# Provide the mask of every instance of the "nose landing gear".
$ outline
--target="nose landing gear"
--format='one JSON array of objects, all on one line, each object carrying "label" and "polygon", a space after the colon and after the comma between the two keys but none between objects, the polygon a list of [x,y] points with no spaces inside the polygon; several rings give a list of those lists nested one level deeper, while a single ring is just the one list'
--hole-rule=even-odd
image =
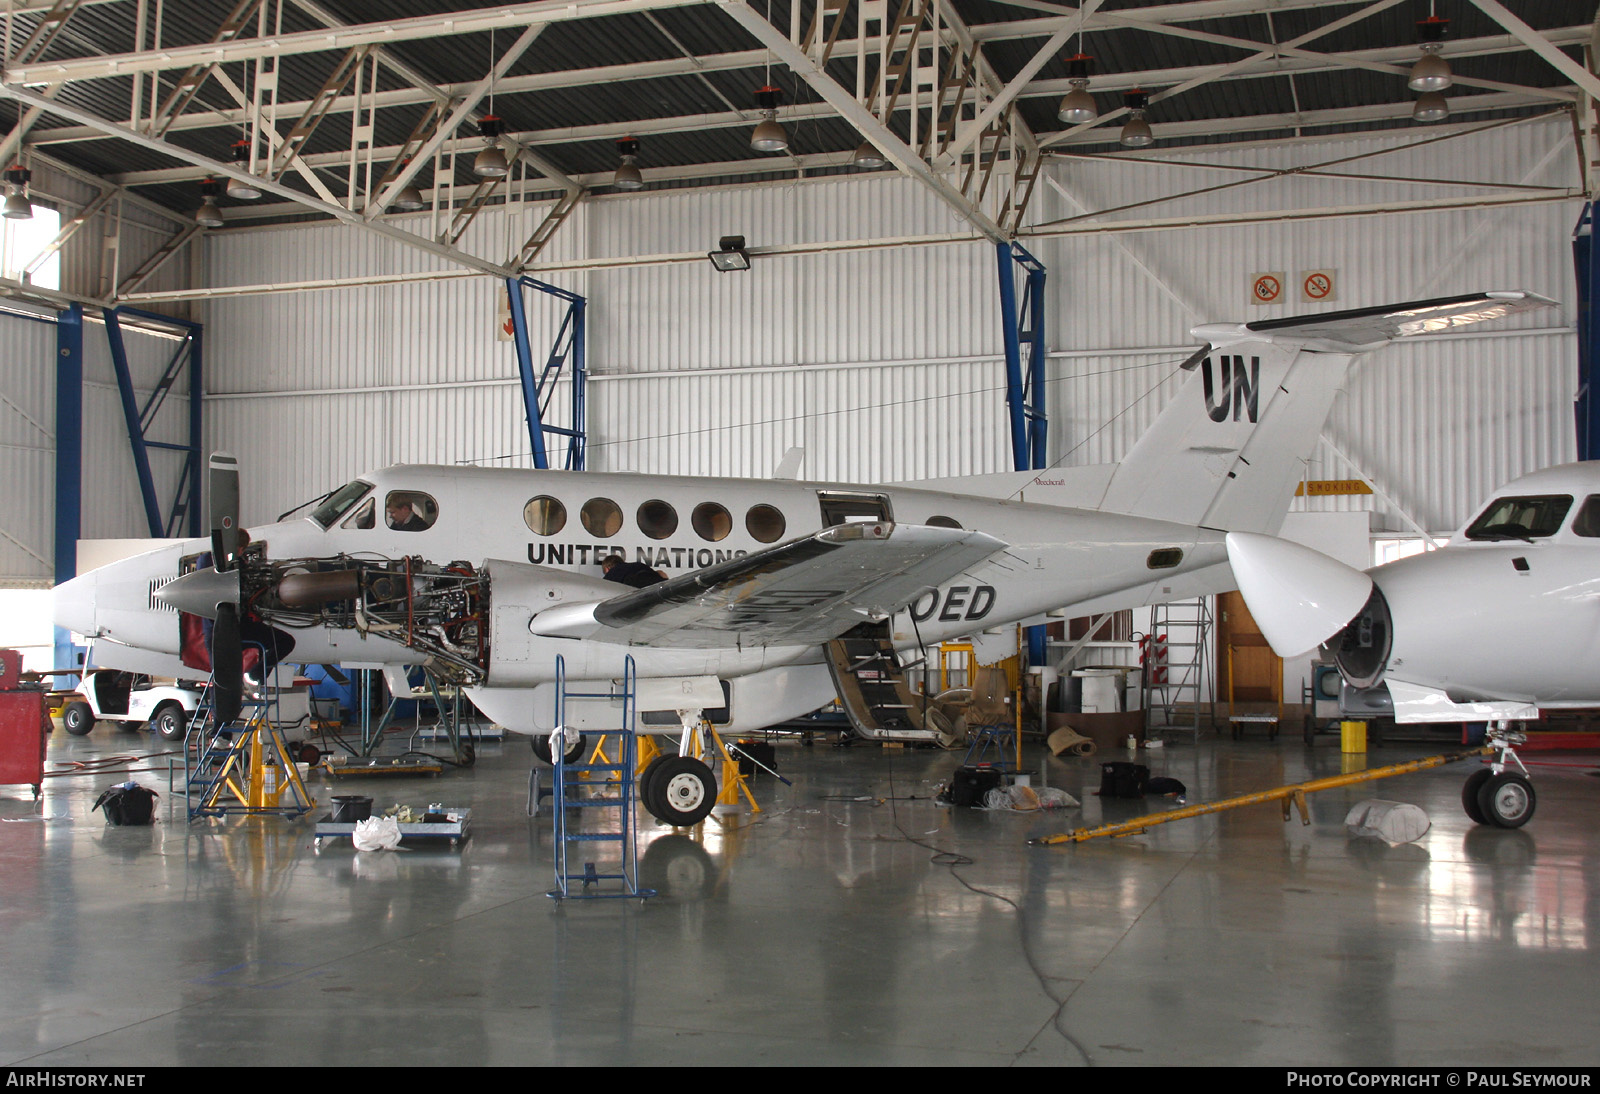
[{"label": "nose landing gear", "polygon": [[1489,766],[1474,772],[1463,786],[1462,799],[1465,812],[1475,823],[1504,828],[1519,828],[1533,817],[1537,802],[1535,789],[1514,749],[1526,742],[1526,732],[1507,721],[1490,722],[1487,736],[1488,744],[1497,750],[1496,758]]}]

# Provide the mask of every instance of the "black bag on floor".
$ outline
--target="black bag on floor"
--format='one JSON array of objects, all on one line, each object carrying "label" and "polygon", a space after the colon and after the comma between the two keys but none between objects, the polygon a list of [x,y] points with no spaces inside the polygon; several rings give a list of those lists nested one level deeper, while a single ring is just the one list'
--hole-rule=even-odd
[{"label": "black bag on floor", "polygon": [[987,791],[1000,787],[1002,774],[999,769],[985,766],[963,766],[956,769],[952,777],[948,793],[950,803],[957,806],[982,807]]},{"label": "black bag on floor", "polygon": [[151,823],[156,792],[133,782],[110,787],[98,798],[91,810],[102,808],[108,822],[114,826],[147,826]]},{"label": "black bag on floor", "polygon": [[1141,798],[1145,795],[1146,785],[1149,779],[1149,768],[1145,765],[1124,761],[1115,761],[1102,763],[1102,780],[1099,792],[1100,797],[1131,798]]}]

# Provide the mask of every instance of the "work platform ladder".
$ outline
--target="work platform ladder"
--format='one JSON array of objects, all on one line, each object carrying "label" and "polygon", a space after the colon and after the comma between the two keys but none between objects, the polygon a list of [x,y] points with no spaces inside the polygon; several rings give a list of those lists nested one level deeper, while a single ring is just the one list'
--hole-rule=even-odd
[{"label": "work platform ladder", "polygon": [[1146,735],[1189,732],[1197,742],[1202,718],[1202,703],[1212,681],[1206,650],[1212,627],[1212,608],[1209,596],[1154,605],[1143,661],[1142,685]]},{"label": "work platform ladder", "polygon": [[[602,692],[580,692],[568,690],[564,657],[556,657],[556,734],[552,734],[550,751],[553,768],[553,816],[556,887],[547,893],[552,899],[645,898],[655,895],[654,889],[641,889],[638,884],[636,800],[638,740],[635,728],[637,688],[636,669],[632,657],[626,657],[621,687]],[[620,746],[616,761],[566,763],[564,729],[567,723],[567,707],[570,700],[621,704]],[[573,870],[574,844],[586,848],[605,843],[615,843],[621,852],[616,872],[602,873],[593,859],[583,861],[581,869]],[[597,823],[580,825],[582,831],[574,831],[567,811],[582,810]],[[609,814],[615,820],[609,828],[598,822]],[[620,889],[604,887],[605,882],[620,883]]]}]

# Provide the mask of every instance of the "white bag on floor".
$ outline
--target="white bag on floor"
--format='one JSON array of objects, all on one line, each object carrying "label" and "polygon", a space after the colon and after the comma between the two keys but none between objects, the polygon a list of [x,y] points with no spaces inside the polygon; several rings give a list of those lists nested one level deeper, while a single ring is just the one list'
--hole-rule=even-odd
[{"label": "white bag on floor", "polygon": [[1410,843],[1420,838],[1431,828],[1431,820],[1421,808],[1411,804],[1375,799],[1369,799],[1354,806],[1344,820],[1349,834],[1354,837],[1374,836],[1392,843]]},{"label": "white bag on floor", "polygon": [[402,840],[398,819],[388,816],[366,818],[357,823],[352,837],[355,848],[359,851],[392,850],[397,848]]}]

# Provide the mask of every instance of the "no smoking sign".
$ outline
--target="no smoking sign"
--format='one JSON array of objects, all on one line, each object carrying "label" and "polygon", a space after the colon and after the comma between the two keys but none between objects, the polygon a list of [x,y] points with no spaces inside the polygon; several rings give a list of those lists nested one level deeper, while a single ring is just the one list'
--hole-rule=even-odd
[{"label": "no smoking sign", "polygon": [[1336,284],[1336,271],[1331,269],[1320,269],[1303,272],[1300,279],[1300,298],[1303,303],[1318,303],[1337,300]]},{"label": "no smoking sign", "polygon": [[1253,275],[1251,292],[1252,304],[1263,305],[1277,303],[1282,298],[1285,275],[1281,272],[1267,272]]}]

